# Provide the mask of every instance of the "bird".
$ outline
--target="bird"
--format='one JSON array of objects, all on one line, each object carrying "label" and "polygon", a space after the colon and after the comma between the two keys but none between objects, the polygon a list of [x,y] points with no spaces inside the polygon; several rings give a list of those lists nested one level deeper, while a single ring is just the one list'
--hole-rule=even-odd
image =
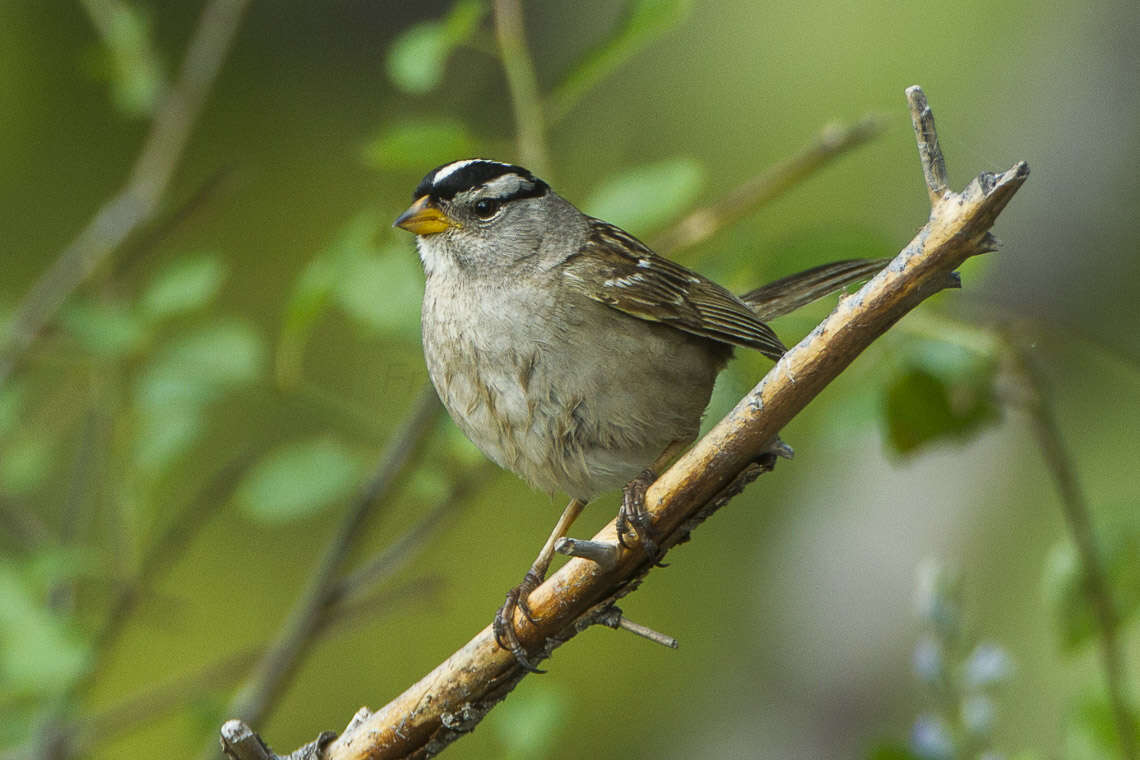
[{"label": "bird", "polygon": [[695,440],[716,379],[737,348],[751,349],[777,361],[787,349],[766,321],[876,273],[886,260],[846,260],[815,267],[738,296],[706,277],[660,255],[622,228],[585,214],[530,171],[518,165],[477,157],[445,163],[427,173],[413,192],[413,201],[393,225],[414,234],[425,280],[421,319],[423,349],[430,380],[454,422],[486,456],[542,492],[568,494],[570,501],[522,583],[511,589],[494,619],[495,640],[527,670],[537,671],[518,639],[514,623],[516,608],[534,622],[526,597],[544,580],[558,539],[564,537],[586,504],[604,492],[624,487],[617,523],[619,544],[634,536],[648,556],[656,558],[656,538],[645,507],[644,492],[662,466]]}]

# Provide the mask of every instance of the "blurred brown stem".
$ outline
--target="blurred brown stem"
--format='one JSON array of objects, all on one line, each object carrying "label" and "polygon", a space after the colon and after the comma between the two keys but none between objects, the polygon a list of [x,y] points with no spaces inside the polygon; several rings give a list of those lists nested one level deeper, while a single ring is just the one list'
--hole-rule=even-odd
[{"label": "blurred brown stem", "polygon": [[383,451],[372,477],[360,491],[325,548],[306,591],[298,600],[276,641],[261,660],[252,675],[227,708],[227,714],[252,722],[260,721],[292,675],[322,622],[332,597],[339,587],[338,573],[366,518],[376,504],[388,495],[399,477],[414,460],[440,415],[441,407],[432,388],[427,388],[421,392],[409,414]]},{"label": "blurred brown stem", "polygon": [[235,170],[233,166],[225,166],[214,171],[193,190],[188,197],[178,202],[169,212],[158,218],[126,246],[112,264],[111,277],[116,279],[126,276],[162,242],[173,234],[176,229],[183,225],[216,196],[233,177]]},{"label": "blurred brown stem", "polygon": [[502,63],[509,87],[514,114],[519,161],[537,174],[549,177],[549,166],[545,141],[543,115],[536,74],[526,42],[521,0],[494,0],[493,7],[494,24]]},{"label": "blurred brown stem", "polygon": [[92,644],[93,665],[72,688],[70,698],[75,699],[85,694],[99,680],[107,654],[117,642],[137,603],[157,582],[163,571],[171,566],[197,534],[226,502],[252,458],[248,452],[234,458],[220,469],[187,503],[169,522],[165,531],[148,549],[141,562],[136,577],[120,584],[110,605],[102,627],[94,636]]},{"label": "blurred brown stem", "polygon": [[1107,692],[1119,736],[1122,760],[1137,760],[1135,725],[1125,692],[1124,678],[1127,668],[1117,635],[1118,617],[1110,585],[1101,562],[1089,507],[1078,479],[1073,459],[1065,444],[1064,439],[1050,403],[1044,373],[1034,360],[1026,346],[1015,336],[1008,336],[1007,341],[1017,374],[1029,390],[1029,397],[1023,406],[1029,414],[1034,434],[1048,470],[1052,474],[1060,499],[1063,514],[1079,557],[1084,582],[1082,586],[1091,604],[1101,634],[1098,638],[1105,675]]},{"label": "blurred brown stem", "polygon": [[755,177],[745,182],[713,204],[693,211],[652,240],[653,249],[667,255],[680,249],[697,245],[779,195],[844,153],[866,143],[885,131],[885,121],[879,116],[868,116],[851,125],[828,124],[819,134],[813,142],[796,154],[770,167]]},{"label": "blurred brown stem", "polygon": [[16,308],[0,349],[0,387],[4,384],[43,329],[53,318],[70,295],[138,228],[152,219],[176,169],[195,123],[233,39],[249,0],[211,0],[203,10],[177,78],[165,95],[125,186],[104,204],[34,285]]}]

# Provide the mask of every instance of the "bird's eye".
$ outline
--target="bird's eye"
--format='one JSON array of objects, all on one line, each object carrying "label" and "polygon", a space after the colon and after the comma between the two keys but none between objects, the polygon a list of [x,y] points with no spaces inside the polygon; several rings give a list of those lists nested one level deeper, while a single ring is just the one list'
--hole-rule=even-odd
[{"label": "bird's eye", "polygon": [[477,200],[473,205],[473,210],[476,215],[483,219],[488,219],[495,215],[499,209],[501,204],[499,200],[488,198]]}]

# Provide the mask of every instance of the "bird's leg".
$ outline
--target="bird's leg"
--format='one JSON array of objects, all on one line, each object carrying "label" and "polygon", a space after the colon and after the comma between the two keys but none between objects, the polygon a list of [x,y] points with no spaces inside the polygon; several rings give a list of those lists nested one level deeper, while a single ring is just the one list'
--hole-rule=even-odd
[{"label": "bird's leg", "polygon": [[527,600],[531,592],[537,588],[544,580],[553,556],[556,542],[567,534],[571,526],[586,505],[585,500],[573,499],[567,505],[546,542],[521,583],[506,594],[506,600],[495,616],[493,623],[493,629],[498,646],[510,651],[521,666],[531,672],[542,672],[531,663],[517,636],[514,622],[516,610],[521,610],[524,616],[532,623],[538,622],[530,610]]},{"label": "bird's leg", "polygon": [[629,548],[625,537],[631,533],[636,536],[646,556],[654,560],[658,556],[657,531],[652,525],[646,502],[646,493],[649,487],[658,477],[657,473],[662,469],[688,445],[689,441],[679,440],[670,444],[649,469],[645,469],[623,488],[623,497],[616,523],[618,541],[624,548]]}]

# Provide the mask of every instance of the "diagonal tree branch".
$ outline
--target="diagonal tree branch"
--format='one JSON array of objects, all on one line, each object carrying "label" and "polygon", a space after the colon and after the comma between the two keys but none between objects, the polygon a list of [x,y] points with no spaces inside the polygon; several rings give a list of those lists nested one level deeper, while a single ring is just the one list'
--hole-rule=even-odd
[{"label": "diagonal tree branch", "polygon": [[[843,300],[831,315],[779,361],[766,377],[715,427],[648,490],[647,503],[664,549],[688,538],[690,530],[773,464],[776,434],[882,333],[928,296],[958,283],[953,271],[969,257],[995,249],[998,241],[988,232],[995,219],[1029,175],[1024,161],[1001,174],[983,173],[959,194],[945,189],[932,116],[921,89],[912,86],[907,93],[932,206],[929,222],[886,268],[859,291]],[[526,675],[510,653],[500,648],[489,625],[438,667],[376,713],[360,710],[341,736],[329,744],[311,745],[324,760],[430,757],[467,732]],[[593,623],[613,620],[616,600],[633,590],[652,566],[637,548],[619,553],[616,565],[608,570],[582,558],[571,560],[532,594],[529,601],[537,624],[517,615],[514,623],[531,658],[542,658]],[[612,543],[617,539],[613,521],[593,540]],[[231,736],[237,726],[226,724]]]}]

